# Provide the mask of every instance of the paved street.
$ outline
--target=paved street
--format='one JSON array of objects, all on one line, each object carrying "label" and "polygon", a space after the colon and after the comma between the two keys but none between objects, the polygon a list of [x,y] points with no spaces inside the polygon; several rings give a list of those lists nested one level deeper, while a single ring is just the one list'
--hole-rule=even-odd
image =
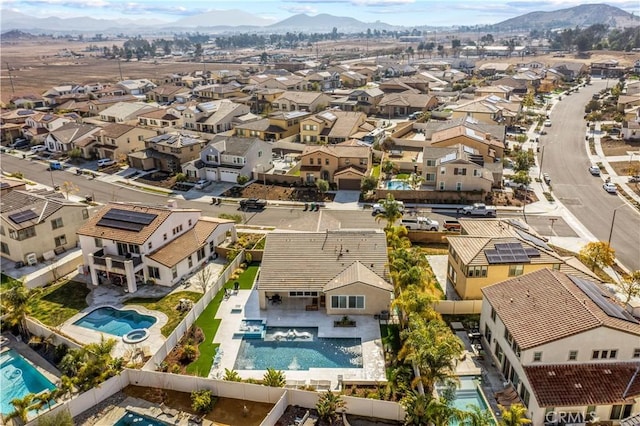
[{"label": "paved street", "polygon": [[548,134],[541,137],[540,143],[544,150],[542,161],[542,171],[550,174],[552,183],[553,194],[597,240],[608,241],[615,209],[616,213],[611,242],[618,258],[626,267],[635,270],[640,269],[640,215],[636,210],[628,205],[621,196],[609,194],[602,189],[603,177],[593,177],[588,171],[588,167],[592,164],[587,153],[588,146],[585,139],[586,123],[583,118],[585,105],[591,98],[593,94],[606,87],[607,82],[602,80],[592,80],[592,84],[582,88],[570,96],[566,96],[553,107],[551,114],[552,127],[547,128]]}]

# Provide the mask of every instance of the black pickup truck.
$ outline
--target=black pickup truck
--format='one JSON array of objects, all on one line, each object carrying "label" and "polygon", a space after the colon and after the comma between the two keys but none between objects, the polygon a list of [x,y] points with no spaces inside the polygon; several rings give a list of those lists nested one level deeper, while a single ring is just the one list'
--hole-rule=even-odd
[{"label": "black pickup truck", "polygon": [[249,198],[240,201],[240,206],[241,210],[261,210],[265,208],[267,204],[266,200],[263,200],[255,198]]}]

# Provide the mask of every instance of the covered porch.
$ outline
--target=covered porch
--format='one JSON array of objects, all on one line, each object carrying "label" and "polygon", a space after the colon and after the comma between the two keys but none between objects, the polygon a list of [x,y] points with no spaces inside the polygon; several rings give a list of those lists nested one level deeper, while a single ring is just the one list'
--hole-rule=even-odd
[{"label": "covered porch", "polygon": [[270,291],[263,290],[259,291],[260,295],[259,301],[261,310],[273,309],[276,308],[284,310],[309,311],[316,311],[320,310],[324,311],[326,306],[326,295],[320,290],[308,290],[310,289],[298,290],[285,289],[279,290],[275,289]]}]

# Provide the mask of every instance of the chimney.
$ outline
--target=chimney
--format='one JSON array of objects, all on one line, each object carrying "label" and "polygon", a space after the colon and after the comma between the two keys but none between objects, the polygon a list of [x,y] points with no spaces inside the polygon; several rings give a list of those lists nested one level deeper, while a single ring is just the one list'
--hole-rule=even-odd
[{"label": "chimney", "polygon": [[173,199],[168,199],[167,202],[167,207],[170,208],[174,209],[178,208],[177,201]]}]

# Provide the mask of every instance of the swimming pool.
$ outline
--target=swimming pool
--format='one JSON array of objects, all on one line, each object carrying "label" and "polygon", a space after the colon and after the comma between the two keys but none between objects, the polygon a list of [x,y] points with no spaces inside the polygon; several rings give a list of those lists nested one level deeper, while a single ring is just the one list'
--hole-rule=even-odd
[{"label": "swimming pool", "polygon": [[360,338],[317,338],[318,328],[312,328],[267,327],[264,339],[249,339],[243,338],[235,363],[234,370],[265,370],[270,367],[279,370],[308,370],[312,368],[362,368],[362,347]]},{"label": "swimming pool", "polygon": [[166,426],[167,423],[139,414],[126,411],[125,415],[118,420],[113,426],[133,426],[131,425],[140,426]]},{"label": "swimming pool", "polygon": [[15,409],[10,401],[14,399],[21,398],[30,393],[37,394],[46,390],[52,390],[57,387],[43,375],[29,362],[16,352],[11,350],[0,353],[0,389],[2,389],[0,400],[0,412],[4,415],[11,413]]},{"label": "swimming pool", "polygon": [[390,190],[411,190],[411,185],[405,181],[396,179],[392,179],[387,182],[387,189]]},{"label": "swimming pool", "polygon": [[103,307],[95,310],[86,315],[74,323],[74,325],[122,337],[133,330],[149,328],[157,321],[155,317],[147,315],[143,315],[131,310],[121,310],[109,307]]},{"label": "swimming pool", "polygon": [[[477,406],[482,410],[486,410],[489,408],[486,401],[479,388],[480,378],[479,376],[459,376],[459,380],[460,382],[454,394],[455,395],[451,403],[453,407],[467,412],[471,406]],[[450,422],[450,426],[456,426],[460,423],[454,422]]]}]

